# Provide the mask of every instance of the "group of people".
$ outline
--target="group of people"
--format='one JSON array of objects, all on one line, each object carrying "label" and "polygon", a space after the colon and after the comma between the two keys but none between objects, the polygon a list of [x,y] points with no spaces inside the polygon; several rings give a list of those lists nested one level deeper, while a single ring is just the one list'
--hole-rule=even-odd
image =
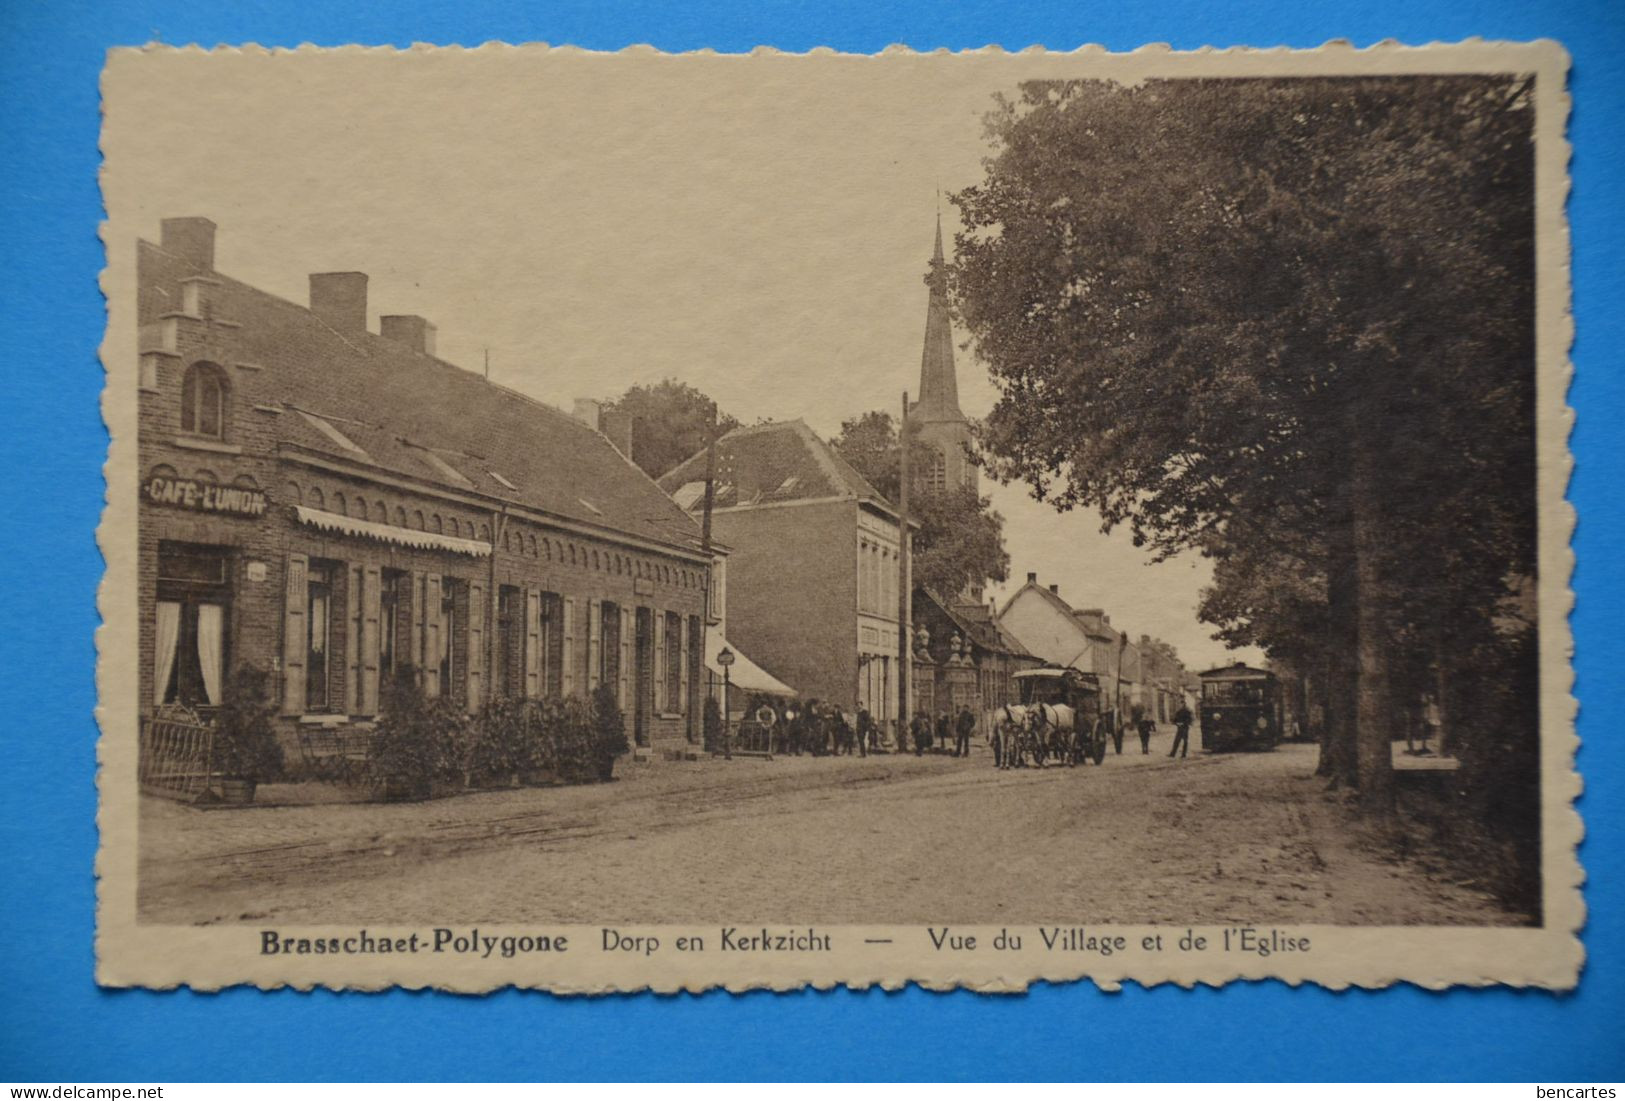
[{"label": "group of people", "polygon": [[[1171,719],[1175,729],[1174,741],[1168,753],[1168,757],[1188,757],[1189,733],[1195,718],[1187,706],[1182,703]],[[1132,710],[1132,724],[1139,737],[1143,755],[1150,754],[1150,740],[1157,728],[1156,722],[1149,717],[1141,706],[1137,705]],[[1116,754],[1122,755],[1123,733],[1121,729],[1114,729],[1113,738]]]},{"label": "group of people", "polygon": [[[755,700],[746,714],[768,731],[768,742],[775,755],[802,756],[866,755],[882,751],[883,730],[866,707],[849,714],[836,705],[813,698],[800,705],[794,702],[778,703],[764,699]],[[911,747],[917,756],[937,749],[956,757],[969,757],[978,719],[969,707],[964,707],[955,715],[940,710],[934,719],[918,712],[910,719],[905,738],[900,738],[895,751],[907,752]]]},{"label": "group of people", "polygon": [[[799,708],[792,704],[780,710],[766,704],[754,710],[769,728],[772,752],[788,756],[867,755],[881,750],[882,729],[865,707],[850,715],[835,705],[812,699]],[[962,707],[956,716],[940,709],[935,717],[916,712],[909,721],[907,742],[901,740],[897,750],[906,752],[911,744],[916,757],[935,750],[956,757],[969,757],[978,719],[969,707]],[[1115,753],[1121,756],[1126,728],[1132,727],[1138,735],[1143,754],[1150,754],[1150,740],[1158,724],[1136,705],[1127,724],[1117,721],[1117,712],[1107,711],[1100,717],[1112,739]],[[1176,733],[1168,756],[1188,757],[1190,727],[1194,721],[1190,709],[1182,704],[1172,718]],[[996,767],[1001,765],[1006,748],[996,727],[989,737]]]},{"label": "group of people", "polygon": [[879,728],[868,710],[861,708],[851,716],[837,706],[814,698],[799,707],[793,703],[778,708],[766,703],[752,710],[769,729],[771,747],[774,754],[795,756],[856,755],[864,756],[879,749]]},{"label": "group of people", "polygon": [[955,757],[969,757],[971,739],[976,727],[976,717],[968,707],[963,707],[956,717],[951,718],[948,711],[940,709],[935,720],[921,713],[916,713],[910,720],[909,727],[916,757],[934,749],[948,752]]}]

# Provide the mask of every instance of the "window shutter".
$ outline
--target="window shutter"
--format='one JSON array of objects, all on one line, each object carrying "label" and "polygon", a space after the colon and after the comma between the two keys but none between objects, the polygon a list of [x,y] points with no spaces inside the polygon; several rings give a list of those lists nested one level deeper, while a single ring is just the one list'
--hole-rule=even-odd
[{"label": "window shutter", "polygon": [[425,579],[420,571],[413,571],[411,575],[411,593],[412,609],[410,621],[410,651],[409,660],[414,670],[422,670],[425,666],[426,627],[424,594],[425,590]]},{"label": "window shutter", "polygon": [[345,678],[342,710],[353,713],[364,711],[363,688],[363,648],[361,644],[360,606],[363,583],[363,566],[355,565],[344,570],[345,617],[344,622],[345,651],[342,666],[345,671]]},{"label": "window shutter", "polygon": [[689,650],[689,624],[687,618],[681,617],[677,620],[678,634],[677,659],[679,663],[677,712],[685,716],[689,714],[690,685],[689,680],[690,671]]},{"label": "window shutter", "polygon": [[575,645],[576,633],[575,598],[567,597],[562,600],[563,615],[562,688],[563,694],[568,697],[574,694],[576,682],[576,649]]},{"label": "window shutter", "polygon": [[467,706],[470,713],[477,711],[483,698],[486,628],[486,586],[478,581],[470,581],[469,586],[469,610],[467,630]]},{"label": "window shutter", "polygon": [[286,563],[283,656],[283,691],[281,712],[285,715],[297,715],[303,711],[305,699],[307,646],[308,555],[288,554]]},{"label": "window shutter", "polygon": [[440,659],[442,652],[444,627],[442,605],[443,596],[441,575],[430,573],[424,577],[424,642],[423,682],[425,695],[430,698],[438,697],[442,691],[440,679]]},{"label": "window shutter", "polygon": [[653,624],[655,707],[657,714],[670,710],[670,702],[666,698],[666,676],[665,627],[664,614],[657,610],[650,610]]},{"label": "window shutter", "polygon": [[541,595],[539,590],[531,589],[526,591],[526,628],[524,660],[525,664],[525,695],[530,698],[541,697],[542,654],[541,623]]},{"label": "window shutter", "polygon": [[601,601],[594,599],[588,599],[588,617],[587,690],[589,694],[595,691],[599,685],[601,666],[602,627]]},{"label": "window shutter", "polygon": [[374,716],[378,710],[380,657],[381,585],[381,571],[379,566],[367,566],[364,571],[361,599],[361,674],[360,713]]},{"label": "window shutter", "polygon": [[[632,668],[632,643],[636,628],[636,609],[622,610],[620,619],[619,634],[620,645],[619,682],[617,688],[620,708],[625,713],[631,710],[630,688]],[[626,614],[631,610],[631,615]]]}]

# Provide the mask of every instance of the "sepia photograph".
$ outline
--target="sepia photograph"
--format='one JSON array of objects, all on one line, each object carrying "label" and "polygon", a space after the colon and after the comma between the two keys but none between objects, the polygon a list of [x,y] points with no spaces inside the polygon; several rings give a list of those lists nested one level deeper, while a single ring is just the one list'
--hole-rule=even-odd
[{"label": "sepia photograph", "polygon": [[557,49],[115,50],[103,74],[109,508],[102,527],[100,975],[107,985],[527,985],[581,991],[881,983],[1016,989],[1043,977],[1186,982],[1274,976],[1339,985],[1574,985],[1581,961],[1568,603],[1565,55],[1555,45],[1216,54],[609,55]]}]

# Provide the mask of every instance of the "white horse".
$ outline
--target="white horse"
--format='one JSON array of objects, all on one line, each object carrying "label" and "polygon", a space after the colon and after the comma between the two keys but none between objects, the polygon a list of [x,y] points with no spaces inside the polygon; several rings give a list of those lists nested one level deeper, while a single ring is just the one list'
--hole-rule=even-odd
[{"label": "white horse", "polygon": [[1043,750],[1070,764],[1074,761],[1073,749],[1077,738],[1075,709],[1065,704],[1041,703],[1033,706],[1029,718],[1036,740]]},{"label": "white horse", "polygon": [[1015,767],[1020,746],[1030,728],[1031,705],[1006,704],[996,708],[994,712],[995,733],[1002,741],[1000,767],[1007,769]]}]

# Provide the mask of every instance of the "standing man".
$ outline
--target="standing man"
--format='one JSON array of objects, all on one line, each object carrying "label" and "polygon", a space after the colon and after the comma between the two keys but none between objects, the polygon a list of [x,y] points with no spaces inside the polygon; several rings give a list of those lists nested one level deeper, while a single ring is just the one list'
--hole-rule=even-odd
[{"label": "standing man", "polygon": [[1150,738],[1156,727],[1156,723],[1147,716],[1142,715],[1137,724],[1139,737],[1142,745],[1142,755],[1148,755]]},{"label": "standing man", "polygon": [[1188,754],[1189,730],[1194,718],[1187,706],[1182,704],[1173,718],[1176,728],[1176,735],[1169,754],[1170,759],[1176,755],[1185,758]]},{"label": "standing man", "polygon": [[857,714],[856,725],[856,734],[859,756],[867,757],[868,743],[873,731],[873,720],[869,711],[865,708],[860,708]]},{"label": "standing man", "polygon": [[946,711],[941,710],[938,715],[935,726],[936,744],[938,750],[946,753],[951,739],[952,725]]},{"label": "standing man", "polygon": [[956,731],[956,740],[954,756],[968,758],[970,754],[971,737],[976,724],[975,716],[968,707],[963,707],[957,720]]}]

